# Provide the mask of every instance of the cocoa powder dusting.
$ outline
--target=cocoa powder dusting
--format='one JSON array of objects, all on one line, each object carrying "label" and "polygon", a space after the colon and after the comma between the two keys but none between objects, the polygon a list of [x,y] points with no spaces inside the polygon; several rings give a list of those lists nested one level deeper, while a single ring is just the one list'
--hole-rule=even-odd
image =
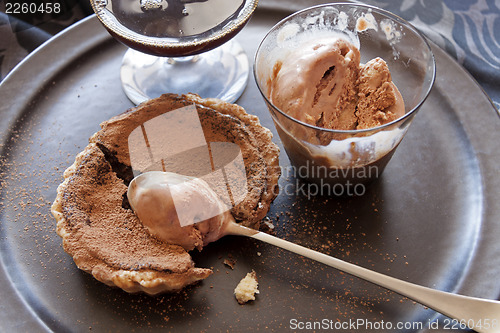
[{"label": "cocoa powder dusting", "polygon": [[138,270],[147,268],[160,271],[177,272],[184,272],[191,268],[192,264],[189,254],[180,247],[173,245],[169,245],[149,236],[147,231],[140,222],[132,210],[122,208],[122,199],[127,190],[127,185],[113,173],[103,153],[96,146],[92,146],[83,156],[79,166],[75,171],[74,176],[70,178],[62,195],[64,199],[63,214],[68,224],[69,229],[75,230],[75,238],[67,238],[66,250],[77,256],[80,265],[91,270],[101,259],[107,264],[118,269],[127,269]]}]

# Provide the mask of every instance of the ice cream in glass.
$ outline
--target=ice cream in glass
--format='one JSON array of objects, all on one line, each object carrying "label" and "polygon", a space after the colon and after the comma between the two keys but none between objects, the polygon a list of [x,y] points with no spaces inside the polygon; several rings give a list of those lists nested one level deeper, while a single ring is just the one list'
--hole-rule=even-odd
[{"label": "ice cream in glass", "polygon": [[415,115],[429,93],[433,84],[435,75],[435,63],[430,47],[423,36],[406,21],[388,12],[375,7],[357,4],[327,4],[313,7],[294,13],[274,26],[263,40],[256,54],[254,72],[258,87],[264,97],[293,168],[296,175],[321,185],[346,185],[364,184],[379,177],[402,139]]}]

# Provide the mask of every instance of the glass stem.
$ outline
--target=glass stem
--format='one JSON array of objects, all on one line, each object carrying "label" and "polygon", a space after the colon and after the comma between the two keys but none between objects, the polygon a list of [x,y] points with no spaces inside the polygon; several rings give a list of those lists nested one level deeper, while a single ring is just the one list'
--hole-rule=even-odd
[{"label": "glass stem", "polygon": [[198,61],[200,57],[199,55],[196,55],[192,56],[175,57],[171,57],[167,58],[167,63],[171,65],[172,65],[176,63],[186,63],[190,62],[193,63]]}]

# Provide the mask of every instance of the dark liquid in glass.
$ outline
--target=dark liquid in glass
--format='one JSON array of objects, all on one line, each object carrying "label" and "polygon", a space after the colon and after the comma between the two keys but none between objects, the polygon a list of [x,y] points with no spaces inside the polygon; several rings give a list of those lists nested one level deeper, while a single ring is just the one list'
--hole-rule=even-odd
[{"label": "dark liquid in glass", "polygon": [[244,8],[247,0],[96,0],[93,4],[98,17],[112,35],[128,46],[143,52],[160,56],[178,56],[198,54],[223,44],[239,32],[248,18],[243,22],[236,21]]}]

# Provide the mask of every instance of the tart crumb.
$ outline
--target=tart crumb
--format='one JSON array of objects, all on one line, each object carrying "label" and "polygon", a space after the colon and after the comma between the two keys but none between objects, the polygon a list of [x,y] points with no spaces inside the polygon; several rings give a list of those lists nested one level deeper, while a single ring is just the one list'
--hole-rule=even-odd
[{"label": "tart crumb", "polygon": [[253,269],[252,272],[248,273],[238,284],[234,291],[235,296],[239,304],[244,304],[251,300],[255,300],[255,294],[259,294],[257,277],[256,273]]},{"label": "tart crumb", "polygon": [[224,259],[223,264],[227,266],[232,269],[234,269],[234,267],[236,264],[236,260],[231,258],[226,258],[228,259]]}]

